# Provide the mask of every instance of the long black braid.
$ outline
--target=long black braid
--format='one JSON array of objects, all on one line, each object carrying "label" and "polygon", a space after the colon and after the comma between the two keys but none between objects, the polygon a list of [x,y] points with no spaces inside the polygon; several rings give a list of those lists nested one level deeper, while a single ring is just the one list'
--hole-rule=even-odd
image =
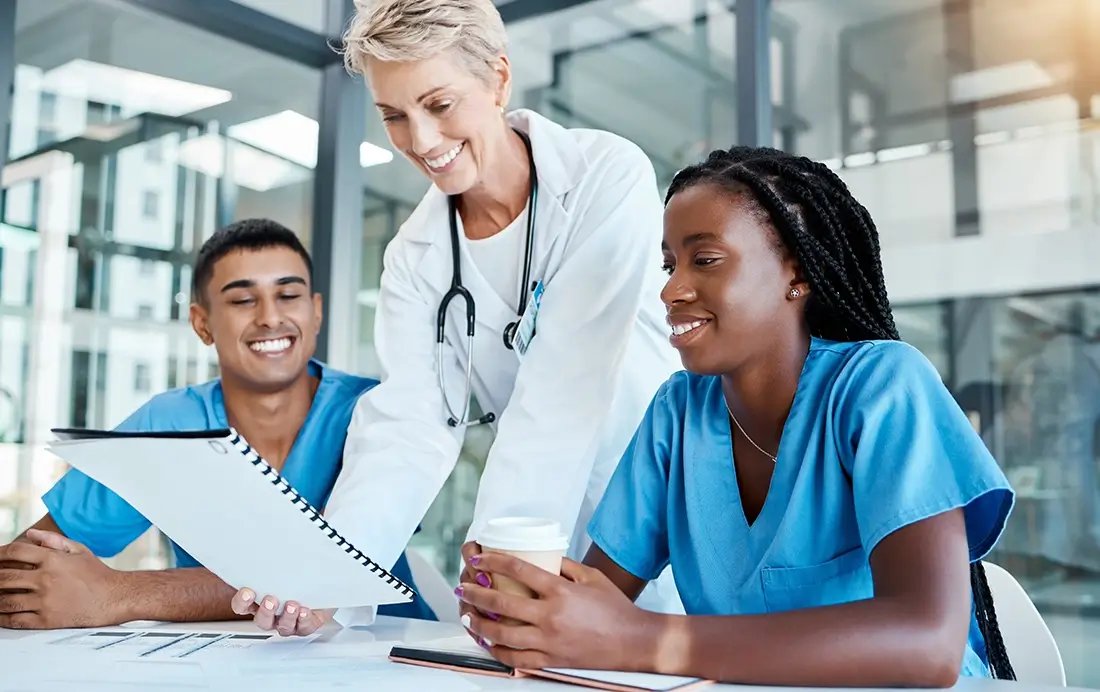
[{"label": "long black braid", "polygon": [[[770,148],[736,146],[730,149],[713,151],[705,161],[679,171],[669,186],[665,203],[682,190],[701,183],[713,184],[739,194],[747,191],[776,229],[783,247],[794,253],[811,288],[805,312],[811,335],[832,341],[900,340],[889,303],[881,264],[878,231],[867,209],[854,198],[841,178],[826,166],[812,160]],[[990,671],[994,678],[1016,680],[1004,645],[984,568],[980,561],[974,561],[970,572],[976,617],[986,645]]]}]

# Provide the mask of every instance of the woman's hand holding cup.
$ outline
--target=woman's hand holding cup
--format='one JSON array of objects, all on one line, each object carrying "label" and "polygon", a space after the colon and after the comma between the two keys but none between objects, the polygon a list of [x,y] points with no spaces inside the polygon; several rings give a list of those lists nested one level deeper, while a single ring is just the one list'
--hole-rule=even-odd
[{"label": "woman's hand holding cup", "polygon": [[[548,519],[521,517],[506,517],[490,520],[476,541],[466,543],[461,550],[465,567],[459,582],[476,584],[485,588],[492,588],[521,597],[536,598],[534,592],[526,586],[510,578],[480,571],[470,560],[481,553],[503,553],[533,564],[555,575],[560,574],[562,560],[568,545],[568,538],[563,534],[559,523]],[[474,607],[460,600],[460,610],[464,626],[469,620],[468,614],[474,611]],[[477,611],[481,616],[496,621],[501,619],[497,614]],[[481,646],[487,648],[493,644],[481,639],[471,633]],[[505,619],[512,624],[520,624],[509,619]]]},{"label": "woman's hand holding cup", "polygon": [[[460,577],[460,583],[475,583],[487,588],[491,586],[491,579],[488,573],[478,571],[471,564],[471,559],[481,553],[481,548],[476,541],[468,541],[461,548],[464,567]],[[466,616],[475,610],[474,607],[460,600],[459,605],[460,615],[464,623],[470,619]],[[482,639],[467,630],[479,645],[488,648]],[[496,615],[491,613],[479,613],[484,617],[496,620]]]}]

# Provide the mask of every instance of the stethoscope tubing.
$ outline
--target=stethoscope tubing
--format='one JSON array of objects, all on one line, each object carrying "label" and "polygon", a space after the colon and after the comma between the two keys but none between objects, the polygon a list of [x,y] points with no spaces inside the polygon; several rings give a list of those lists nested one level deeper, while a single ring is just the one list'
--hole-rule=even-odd
[{"label": "stethoscope tubing", "polygon": [[[468,421],[472,383],[472,357],[476,318],[476,305],[472,295],[462,282],[457,220],[456,197],[452,196],[448,199],[452,265],[452,277],[449,289],[444,295],[437,312],[436,339],[437,378],[449,416],[447,422],[452,427],[461,427],[492,422],[496,417],[494,413],[488,412],[476,421]],[[445,339],[446,313],[450,303],[456,298],[462,298],[465,304],[467,351],[465,374],[466,383],[462,416],[456,416],[449,403],[443,372],[443,346]],[[527,151],[529,163],[530,186],[522,279],[520,287],[519,318],[505,326],[502,336],[506,348],[514,350],[514,337],[528,301],[528,293],[534,289],[529,285],[532,266],[533,241],[538,193],[537,170],[529,137],[518,129],[517,133],[523,141]]]}]

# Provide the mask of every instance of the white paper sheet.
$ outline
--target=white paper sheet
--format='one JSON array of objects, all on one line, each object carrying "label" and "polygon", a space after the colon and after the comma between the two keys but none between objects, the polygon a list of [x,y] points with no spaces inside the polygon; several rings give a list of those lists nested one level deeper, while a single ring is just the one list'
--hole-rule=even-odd
[{"label": "white paper sheet", "polygon": [[594,681],[638,688],[637,689],[658,692],[676,689],[699,681],[699,678],[660,675],[644,673],[605,671],[557,668],[549,668],[545,671]]},{"label": "white paper sheet", "polygon": [[[364,563],[349,543],[340,541],[336,527],[323,528],[323,519],[269,468],[241,452],[231,440],[212,433],[207,437],[145,437],[135,436],[66,440],[51,443],[47,449],[119,495],[201,564],[234,588],[251,587],[261,594],[273,594],[284,602],[294,600],[318,609],[384,605],[411,601],[411,592],[379,567]],[[294,554],[295,560],[285,560],[285,554]]]},{"label": "white paper sheet", "polygon": [[417,642],[402,645],[409,648],[418,649],[424,649],[460,653],[471,656],[475,656],[492,660],[491,654],[479,645],[468,635],[464,635]]}]

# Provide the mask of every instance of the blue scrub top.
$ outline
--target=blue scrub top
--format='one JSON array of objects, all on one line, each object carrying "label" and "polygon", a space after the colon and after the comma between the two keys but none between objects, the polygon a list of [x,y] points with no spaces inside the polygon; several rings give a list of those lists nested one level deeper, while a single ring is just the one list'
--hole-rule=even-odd
[{"label": "blue scrub top", "polygon": [[[972,560],[982,559],[996,543],[1013,505],[1014,495],[1004,475],[928,360],[917,349],[898,341],[842,343],[813,339],[780,443],[770,490],[758,517],[750,527],[745,518],[733,462],[730,424],[719,378],[679,372],[658,391],[589,525],[590,538],[619,566],[641,579],[652,580],[670,563],[688,615],[758,614],[839,604],[873,597],[874,590],[868,557],[880,540],[904,526],[962,506]],[[961,674],[987,678],[986,648],[974,615]]]},{"label": "blue scrub top", "polygon": [[[310,409],[281,471],[282,475],[315,507],[324,507],[341,469],[343,450],[348,427],[358,398],[379,382],[330,369],[314,359],[309,365],[311,374],[320,380]],[[150,522],[117,494],[75,469],[70,469],[42,498],[56,524],[66,536],[86,546],[98,557],[115,556],[150,528]],[[199,385],[167,391],[154,397],[117,427],[117,431],[136,432],[204,430],[229,428],[220,378]],[[379,606],[378,614],[432,620],[437,617],[422,599],[416,597],[411,603]],[[415,590],[407,559],[403,553],[391,572]],[[173,542],[176,568],[202,566]]]}]

